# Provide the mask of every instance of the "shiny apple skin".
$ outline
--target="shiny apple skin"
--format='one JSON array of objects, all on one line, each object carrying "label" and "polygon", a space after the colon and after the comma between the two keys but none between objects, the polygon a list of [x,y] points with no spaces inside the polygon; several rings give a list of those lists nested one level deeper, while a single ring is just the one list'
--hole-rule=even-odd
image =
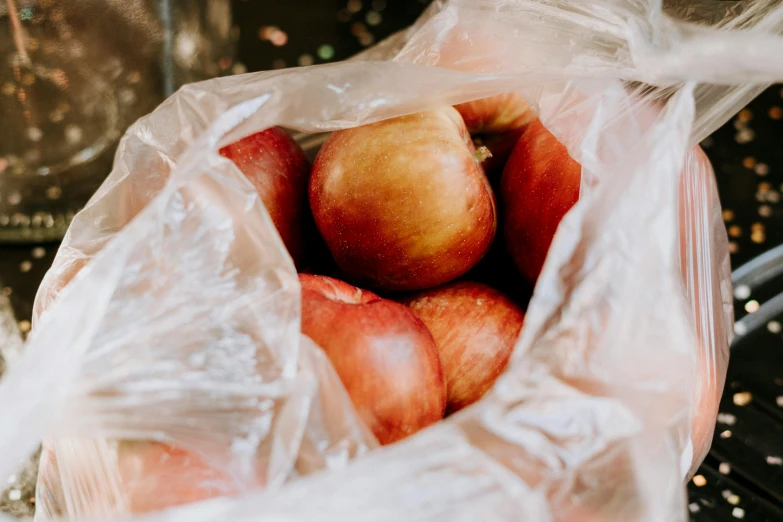
[{"label": "shiny apple skin", "polygon": [[446,389],[437,347],[428,329],[406,306],[332,278],[301,273],[300,280],[302,291],[302,331],[323,349],[339,376],[360,416],[381,444],[389,444],[402,439],[442,419],[446,404]]},{"label": "shiny apple skin", "polygon": [[414,290],[432,287],[457,278],[477,263],[490,248],[497,226],[497,214],[494,196],[480,163],[472,157],[475,149],[462,119],[454,108],[446,107],[440,109],[387,120],[333,133],[326,141],[315,160],[309,190],[309,198],[315,222],[337,264],[352,282],[382,290]]},{"label": "shiny apple skin", "polygon": [[565,146],[543,126],[539,119],[527,126],[517,143],[504,169],[500,186],[500,196],[504,210],[504,231],[506,244],[515,263],[522,274],[533,285],[539,276],[558,224],[579,198],[581,179],[581,166],[569,155]]},{"label": "shiny apple skin", "polygon": [[[508,161],[501,180],[501,198],[505,223],[505,238],[509,252],[521,273],[534,285],[539,276],[558,225],[569,209],[578,201],[581,178],[581,166],[568,153],[566,148],[537,120],[526,128]],[[714,173],[708,158],[700,146],[695,146],[687,153],[680,185],[679,213],[681,265],[685,282],[688,278],[686,274],[700,269],[698,259],[692,259],[690,267],[686,255],[689,240],[696,241],[703,236],[696,231],[697,220],[710,204],[697,197],[693,200],[686,197],[689,193],[702,194],[702,199],[711,197],[711,184]],[[710,373],[714,370],[713,351],[704,346],[710,333],[700,331],[702,327],[697,321],[697,334],[701,345],[696,349],[698,356],[698,382],[695,400],[696,405],[691,437],[695,451],[694,459],[698,458],[710,443],[721,395],[723,381]],[[642,105],[639,109],[638,120],[651,125],[657,115],[656,106]],[[696,290],[694,318],[703,317],[702,306],[711,306],[702,302]],[[686,190],[686,183],[691,184],[691,191]]]},{"label": "shiny apple skin", "polygon": [[486,285],[470,281],[461,281],[421,292],[403,301],[430,330],[438,348],[446,382],[447,392],[447,413],[455,412],[477,401],[486,393],[506,367],[522,327],[525,314],[511,300],[496,290]]},{"label": "shiny apple skin", "polygon": [[306,233],[312,226],[307,200],[307,188],[311,165],[304,152],[292,137],[275,127],[253,134],[220,149],[219,153],[234,162],[256,189],[285,245],[298,267],[302,264],[305,253]]}]

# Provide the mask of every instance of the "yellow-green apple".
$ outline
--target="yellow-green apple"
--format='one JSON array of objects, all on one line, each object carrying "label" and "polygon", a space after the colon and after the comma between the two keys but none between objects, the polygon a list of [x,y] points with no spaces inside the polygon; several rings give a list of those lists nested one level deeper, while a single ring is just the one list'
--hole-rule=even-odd
[{"label": "yellow-green apple", "polygon": [[447,394],[447,412],[454,412],[479,400],[506,368],[523,323],[524,314],[513,302],[501,293],[487,285],[468,281],[459,281],[421,292],[403,301],[430,330],[438,348],[446,382]]},{"label": "yellow-green apple", "polygon": [[302,293],[302,331],[322,348],[336,370],[360,416],[381,444],[393,443],[443,418],[446,402],[446,390],[438,350],[432,336],[424,324],[404,305],[380,297],[333,278],[308,274],[300,274]]},{"label": "yellow-green apple", "polygon": [[489,249],[496,231],[497,219],[495,199],[480,162],[483,158],[481,149],[476,150],[461,116],[451,106],[335,132],[328,138],[315,159],[309,189],[309,199],[315,222],[337,264],[352,282],[385,290],[414,290],[432,287],[457,278],[476,264]]},{"label": "yellow-green apple", "polygon": [[306,240],[305,235],[311,227],[309,212],[307,204],[307,185],[310,172],[310,164],[305,154],[293,138],[280,129],[273,127],[253,134],[220,149],[220,154],[233,161],[253,185],[259,195],[290,254],[298,266],[302,263]]}]

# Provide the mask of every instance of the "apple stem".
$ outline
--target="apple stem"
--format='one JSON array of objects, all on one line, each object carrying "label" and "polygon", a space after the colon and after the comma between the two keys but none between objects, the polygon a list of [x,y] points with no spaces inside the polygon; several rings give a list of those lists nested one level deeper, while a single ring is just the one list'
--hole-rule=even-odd
[{"label": "apple stem", "polygon": [[476,149],[472,155],[475,161],[479,163],[483,162],[487,159],[492,157],[491,151],[485,146],[481,146]]}]

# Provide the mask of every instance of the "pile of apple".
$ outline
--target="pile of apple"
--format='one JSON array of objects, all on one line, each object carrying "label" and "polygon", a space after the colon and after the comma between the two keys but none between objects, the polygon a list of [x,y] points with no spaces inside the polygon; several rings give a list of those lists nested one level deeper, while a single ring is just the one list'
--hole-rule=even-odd
[{"label": "pile of apple", "polygon": [[[302,331],[325,351],[360,415],[382,445],[398,441],[479,400],[504,371],[522,327],[527,300],[541,270],[557,226],[579,197],[581,168],[518,94],[508,94],[333,132],[321,148],[312,164],[297,143],[281,129],[269,128],[222,148],[219,153],[234,162],[252,183],[300,273],[302,293]],[[118,466],[130,512],[143,513],[204,499],[238,493],[233,480],[190,451],[157,441],[121,442],[117,450]],[[692,438],[695,448],[701,448],[709,438],[719,395],[708,383],[698,392]],[[60,476],[53,452],[45,451],[39,474],[46,480]],[[704,152],[696,146],[694,158],[705,186],[712,171]],[[694,224],[681,217],[681,235],[686,238]],[[681,210],[694,203],[681,199]]]},{"label": "pile of apple", "polygon": [[382,444],[393,443],[479,400],[505,369],[522,326],[528,292],[538,276],[559,221],[579,197],[580,168],[519,94],[507,94],[450,107],[444,107],[331,133],[311,166],[303,150],[281,129],[270,128],[220,149],[252,181],[300,272],[302,291],[302,330],[325,351],[364,421]]}]

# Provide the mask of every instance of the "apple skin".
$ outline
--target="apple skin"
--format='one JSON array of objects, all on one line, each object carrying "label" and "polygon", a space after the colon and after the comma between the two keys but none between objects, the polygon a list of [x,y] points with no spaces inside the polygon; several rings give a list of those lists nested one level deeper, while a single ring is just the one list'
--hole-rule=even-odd
[{"label": "apple skin", "polygon": [[537,115],[520,94],[511,92],[460,104],[453,106],[463,118],[476,146],[485,146],[490,150],[492,157],[486,159],[482,164],[488,176],[492,179],[500,176],[507,160],[526,126],[536,120]]},{"label": "apple skin", "polygon": [[[116,441],[116,466],[119,476],[119,489],[131,514],[143,514],[217,497],[234,496],[241,493],[236,481],[227,474],[211,466],[195,453],[167,444],[149,441]],[[50,515],[92,515],[104,513],[110,507],[111,493],[108,488],[87,487],[74,507],[69,507],[66,496],[72,494],[72,484],[94,473],[89,469],[90,463],[83,464],[71,460],[66,464],[59,462],[55,450],[44,441],[37,480],[39,500],[39,509]],[[79,469],[69,469],[81,465],[86,467]]]},{"label": "apple skin", "polygon": [[[527,309],[534,288],[520,273],[507,248],[504,234],[497,234],[491,248],[481,261],[463,276],[460,280],[474,281],[484,284],[501,292],[523,310]],[[502,216],[503,214],[502,205],[498,205]]]},{"label": "apple skin", "polygon": [[306,233],[312,226],[307,203],[307,188],[310,171],[310,163],[302,149],[293,138],[280,129],[273,127],[253,134],[220,149],[219,153],[232,161],[252,183],[268,212],[289,253],[297,266],[301,265],[305,253]]},{"label": "apple skin", "polygon": [[308,274],[300,274],[302,293],[302,332],[322,348],[334,367],[359,414],[381,444],[391,444],[443,419],[446,403],[446,389],[437,347],[428,329],[408,308],[399,303],[381,298],[371,292],[365,291],[333,278]]},{"label": "apple skin", "polygon": [[[581,165],[568,155],[566,147],[537,120],[526,128],[507,163],[501,179],[501,205],[504,210],[504,234],[508,249],[519,271],[534,285],[539,276],[558,225],[562,218],[578,200],[581,181]],[[701,147],[695,146],[687,153],[681,181],[679,206],[680,250],[683,279],[687,281],[687,272],[701,270],[698,259],[690,260],[693,266],[689,266],[686,254],[688,237],[696,241],[702,236],[694,231],[697,224],[695,218],[712,205],[701,201],[687,201],[684,183],[693,186],[692,191],[710,194],[710,181],[714,176],[711,164]],[[698,369],[694,416],[691,439],[694,449],[694,459],[698,459],[710,442],[721,395],[722,378],[710,374],[714,371],[713,352],[703,345],[709,341],[710,332],[701,332],[701,325],[697,322],[697,335],[702,346],[697,349]],[[655,107],[643,106],[638,116],[651,124],[656,114]],[[701,304],[697,290],[694,317],[702,317],[701,307],[712,303]]]},{"label": "apple skin", "polygon": [[234,480],[224,473],[212,467],[196,454],[170,445],[154,442],[121,441],[118,445],[118,467],[130,505],[130,512],[136,514],[147,513],[212,498],[236,495],[240,493]]},{"label": "apple skin", "polygon": [[355,128],[334,132],[327,140],[316,157],[310,182],[309,197],[315,222],[338,266],[352,282],[383,290],[416,290],[436,286],[457,278],[477,263],[491,246],[497,226],[497,214],[494,196],[480,163],[474,157],[475,148],[459,113],[450,106],[440,109],[387,120]]},{"label": "apple skin", "polygon": [[[218,153],[234,162],[240,170],[251,182],[259,195],[296,266],[301,267],[305,259],[306,245],[311,245],[317,235],[307,203],[307,185],[310,173],[310,163],[305,154],[293,138],[278,128],[273,127],[244,138],[220,149]],[[46,292],[40,292],[34,305],[34,318],[38,318],[90,260],[87,256],[73,258],[59,264],[59,273],[49,272],[41,286]],[[140,209],[138,199],[129,191],[123,198],[122,205],[115,211],[121,216],[120,221],[127,224]],[[89,253],[94,255],[97,251]]]},{"label": "apple skin", "polygon": [[[680,186],[680,264],[684,281],[688,281],[688,273],[696,273],[704,270],[702,256],[693,256],[688,260],[688,241],[696,242],[696,248],[703,248],[703,235],[695,232],[697,228],[697,220],[702,217],[702,213],[719,205],[717,192],[713,190],[714,171],[708,157],[700,146],[695,146],[686,155]],[[720,328],[719,324],[708,325],[697,319],[694,323],[700,345],[697,351],[697,380],[694,416],[691,438],[694,449],[694,463],[705,455],[711,443],[722,395],[725,375],[719,373],[722,369],[725,373],[725,367],[721,368],[719,347],[714,349],[708,345],[721,339],[720,334],[715,335],[714,330]],[[704,294],[698,290],[698,286],[712,284],[717,291],[721,281],[715,279],[705,281],[696,281],[697,288],[693,292],[693,312],[695,318],[703,318],[713,303],[703,301]],[[727,347],[724,354],[728,355]]]},{"label": "apple skin", "polygon": [[519,270],[530,283],[534,284],[539,275],[558,225],[562,219],[579,198],[581,179],[581,166],[569,155],[565,146],[545,128],[539,119],[528,125],[520,137],[504,169],[500,185],[500,195],[504,210],[504,234],[508,249]]},{"label": "apple skin", "polygon": [[446,382],[447,392],[447,413],[453,413],[479,400],[494,383],[500,374],[505,370],[522,327],[524,314],[511,300],[496,290],[484,284],[468,281],[461,281],[421,292],[403,301],[430,330],[438,348]]}]

